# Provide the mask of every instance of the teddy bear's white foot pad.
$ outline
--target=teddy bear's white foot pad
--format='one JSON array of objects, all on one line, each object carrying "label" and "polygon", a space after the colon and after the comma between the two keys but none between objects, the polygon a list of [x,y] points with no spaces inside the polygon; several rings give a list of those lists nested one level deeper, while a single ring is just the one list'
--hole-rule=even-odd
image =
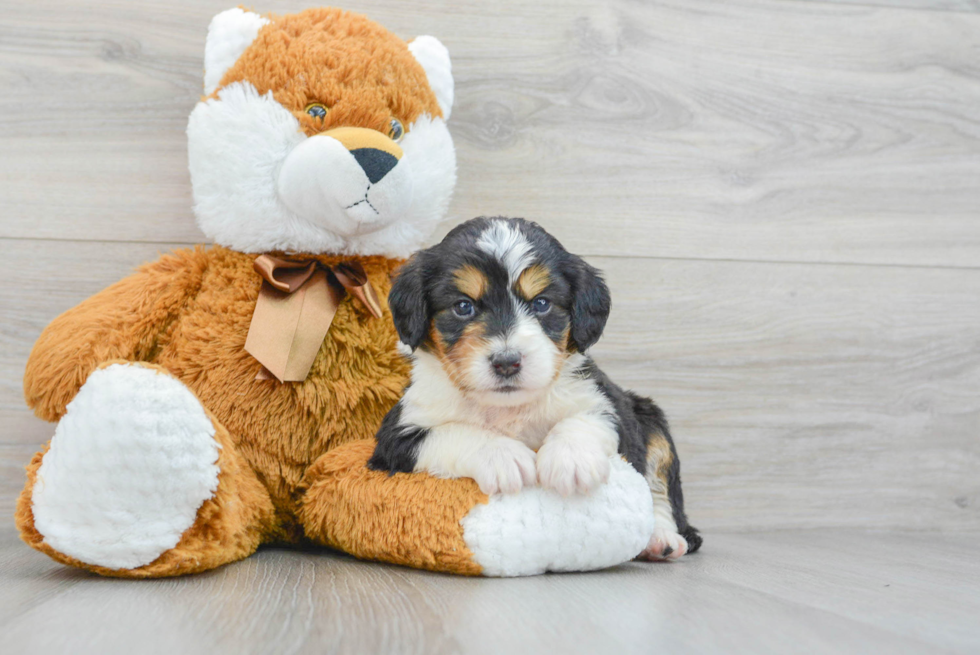
[{"label": "teddy bear's white foot pad", "polygon": [[651,492],[643,476],[619,457],[610,457],[610,473],[608,481],[591,494],[562,497],[557,492],[536,487],[526,488],[518,494],[493,494],[486,505],[476,505],[462,521],[465,541],[485,575],[507,577],[539,574],[548,571],[578,571],[602,569],[631,560],[646,547],[654,531],[654,512]]},{"label": "teddy bear's white foot pad", "polygon": [[146,565],[177,544],[182,534],[194,523],[198,509],[216,490],[218,483],[218,446],[213,425],[195,395],[174,377],[136,364],[115,364],[93,372],[68,406],[40,466],[31,496],[35,527],[51,547],[84,563],[115,569],[128,569]]}]

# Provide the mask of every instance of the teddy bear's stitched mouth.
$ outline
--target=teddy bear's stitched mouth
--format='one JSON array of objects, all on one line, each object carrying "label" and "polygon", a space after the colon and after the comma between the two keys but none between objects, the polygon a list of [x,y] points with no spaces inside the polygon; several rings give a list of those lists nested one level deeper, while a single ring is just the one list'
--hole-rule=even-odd
[{"label": "teddy bear's stitched mouth", "polygon": [[351,209],[361,204],[365,204],[369,207],[374,211],[376,215],[380,215],[380,213],[370,202],[368,198],[368,194],[371,188],[371,185],[369,185],[365,191],[364,197],[360,200],[345,207],[345,211]]}]

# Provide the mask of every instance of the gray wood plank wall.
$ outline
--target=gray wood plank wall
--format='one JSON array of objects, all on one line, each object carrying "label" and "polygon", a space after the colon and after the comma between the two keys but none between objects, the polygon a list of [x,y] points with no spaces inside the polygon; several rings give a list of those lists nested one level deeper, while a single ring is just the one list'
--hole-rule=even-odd
[{"label": "gray wood plank wall", "polygon": [[[367,14],[402,36],[436,34],[451,50],[458,93],[451,124],[459,155],[460,181],[445,231],[459,220],[482,214],[522,215],[540,222],[608,273],[615,305],[608,332],[593,353],[617,380],[658,398],[672,419],[682,460],[691,517],[704,529],[748,530],[835,526],[960,531],[980,529],[980,12],[972,0],[831,3],[781,0],[565,1],[438,2],[377,0],[344,5]],[[193,222],[183,130],[200,92],[204,35],[211,16],[234,2],[178,0],[151,5],[120,0],[0,2],[0,384],[0,511],[10,514],[28,457],[53,430],[24,409],[19,382],[32,341],[53,317],[163,250],[204,240]],[[252,8],[286,14],[309,3],[268,1]]]}]

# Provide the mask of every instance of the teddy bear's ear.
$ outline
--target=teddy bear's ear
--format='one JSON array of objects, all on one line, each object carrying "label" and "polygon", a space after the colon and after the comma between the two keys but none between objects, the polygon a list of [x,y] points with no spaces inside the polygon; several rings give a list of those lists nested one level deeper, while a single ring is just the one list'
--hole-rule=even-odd
[{"label": "teddy bear's ear", "polygon": [[451,112],[454,96],[454,82],[451,70],[451,63],[448,51],[444,45],[436,38],[431,36],[418,36],[410,42],[408,46],[410,51],[425,71],[431,88],[435,95],[444,118],[448,120]]},{"label": "teddy bear's ear", "polygon": [[256,38],[259,30],[270,21],[257,14],[236,7],[217,14],[210,23],[206,40],[204,64],[204,92],[206,96],[214,92],[225,73]]}]

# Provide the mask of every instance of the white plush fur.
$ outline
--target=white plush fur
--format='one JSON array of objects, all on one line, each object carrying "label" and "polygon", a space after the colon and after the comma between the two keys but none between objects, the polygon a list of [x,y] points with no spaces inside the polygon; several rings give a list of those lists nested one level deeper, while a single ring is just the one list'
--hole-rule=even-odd
[{"label": "white plush fur", "polygon": [[[220,89],[218,98],[200,102],[191,114],[188,127],[189,164],[198,223],[205,234],[219,244],[244,252],[255,253],[277,250],[298,252],[354,254],[405,257],[423,245],[446,212],[456,180],[456,162],[452,141],[444,120],[423,115],[413,124],[399,144],[404,153],[397,166],[372,189],[353,157],[334,139],[321,135],[307,138],[300,130],[298,120],[269,94],[261,95],[249,83],[237,82]],[[345,209],[366,195],[379,213],[366,212],[366,206]]]},{"label": "white plush fur", "polygon": [[115,364],[92,373],[66,410],[41,464],[32,493],[32,508],[36,528],[52,548],[86,563],[116,569],[132,569],[149,563],[177,544],[183,533],[193,524],[199,507],[214,494],[218,484],[218,445],[214,438],[215,428],[195,396],[177,379],[138,365]]},{"label": "white plush fur", "polygon": [[205,94],[218,90],[218,98],[201,101],[192,113],[187,128],[190,171],[198,225],[214,242],[247,253],[275,251],[406,257],[424,244],[448,209],[456,178],[455,152],[446,123],[453,101],[453,82],[448,50],[432,36],[418,37],[407,46],[425,70],[444,117],[423,115],[408,127],[400,145],[404,153],[395,168],[372,185],[352,155],[338,141],[324,134],[306,137],[294,116],[269,94],[261,95],[246,80],[218,89],[222,76],[251,44],[268,19],[237,8],[217,14],[210,25],[205,54]]},{"label": "white plush fur", "polygon": [[236,7],[217,14],[212,20],[209,26],[205,49],[204,95],[210,95],[216,89],[225,73],[237,60],[254,40],[263,26],[269,23],[268,19],[262,17],[257,14]]},{"label": "white plush fur", "polygon": [[425,71],[431,88],[435,95],[444,119],[449,119],[454,99],[454,82],[451,70],[451,60],[447,49],[437,38],[430,36],[419,36],[412,40],[408,46],[410,51]]},{"label": "white plush fur", "polygon": [[289,209],[309,222],[345,238],[371,233],[387,227],[402,216],[411,203],[414,179],[411,160],[400,161],[383,178],[372,184],[364,171],[350,152],[341,142],[325,133],[307,138],[289,153],[282,164],[277,181],[279,197]]},{"label": "white plush fur", "polygon": [[462,521],[464,540],[486,576],[516,576],[540,574],[546,572],[595,570],[616,565],[631,559],[647,545],[655,523],[649,488],[641,475],[618,456],[608,458],[609,481],[590,495],[563,497],[556,492],[538,488],[525,489],[520,495],[492,495],[487,504],[474,507]]}]

